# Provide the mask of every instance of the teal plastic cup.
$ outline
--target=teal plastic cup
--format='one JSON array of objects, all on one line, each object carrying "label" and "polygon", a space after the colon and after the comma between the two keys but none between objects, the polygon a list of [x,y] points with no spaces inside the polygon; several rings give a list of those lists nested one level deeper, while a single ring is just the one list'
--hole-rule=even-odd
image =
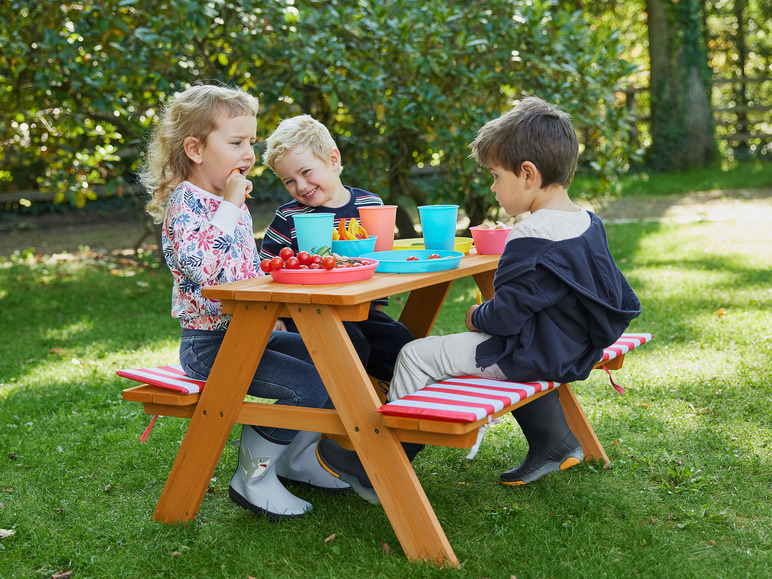
[{"label": "teal plastic cup", "polygon": [[420,220],[423,233],[424,245],[426,249],[439,250],[453,250],[455,242],[458,210],[459,205],[429,205],[429,206],[418,206]]},{"label": "teal plastic cup", "polygon": [[299,251],[304,251],[314,254],[319,253],[324,247],[331,248],[334,223],[334,214],[330,213],[311,213],[309,214],[294,215],[294,220],[295,232]]}]

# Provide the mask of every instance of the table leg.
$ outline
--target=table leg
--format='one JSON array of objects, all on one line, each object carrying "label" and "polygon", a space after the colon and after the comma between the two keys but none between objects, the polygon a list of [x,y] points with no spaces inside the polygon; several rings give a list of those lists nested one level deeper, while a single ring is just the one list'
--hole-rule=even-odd
[{"label": "table leg", "polygon": [[428,560],[439,566],[446,564],[458,567],[458,561],[430,504],[395,434],[390,428],[382,426],[375,410],[380,403],[334,307],[315,305],[292,306],[292,314],[308,349],[323,380],[354,447],[358,453],[394,530],[409,560]]},{"label": "table leg", "polygon": [[493,283],[495,271],[491,271],[473,275],[473,277],[478,286],[483,297],[486,301],[491,299],[494,294],[494,288]]},{"label": "table leg", "polygon": [[194,519],[226,443],[279,313],[281,304],[246,304],[240,303],[236,308],[210,375],[203,390],[152,518],[161,522],[184,522]]},{"label": "table leg", "polygon": [[442,305],[452,285],[452,280],[428,287],[412,290],[400,316],[400,322],[410,329],[416,339],[428,336],[439,314]]}]

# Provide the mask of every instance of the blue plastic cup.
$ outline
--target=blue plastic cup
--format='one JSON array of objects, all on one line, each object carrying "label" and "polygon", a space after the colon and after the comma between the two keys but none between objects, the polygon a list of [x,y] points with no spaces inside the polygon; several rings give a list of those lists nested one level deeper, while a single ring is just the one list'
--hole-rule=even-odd
[{"label": "blue plastic cup", "polygon": [[299,251],[306,251],[312,254],[318,254],[324,247],[331,248],[334,223],[334,214],[330,213],[309,213],[309,214],[294,215],[294,220],[295,232]]},{"label": "blue plastic cup", "polygon": [[453,250],[455,243],[457,218],[459,205],[430,205],[418,207],[420,220],[423,233],[424,245],[426,249],[439,250]]}]

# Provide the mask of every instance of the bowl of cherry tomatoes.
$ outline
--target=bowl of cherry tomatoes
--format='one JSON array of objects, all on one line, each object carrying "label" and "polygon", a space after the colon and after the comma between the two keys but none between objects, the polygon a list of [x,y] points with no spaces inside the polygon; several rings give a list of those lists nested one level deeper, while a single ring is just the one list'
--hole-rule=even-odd
[{"label": "bowl of cherry tomatoes", "polygon": [[278,256],[260,261],[260,270],[270,275],[275,282],[295,284],[332,284],[359,281],[371,278],[374,274],[378,265],[378,261],[374,259],[365,259],[357,257],[344,257],[333,253],[322,255],[301,251],[296,254],[291,248],[283,248]]}]

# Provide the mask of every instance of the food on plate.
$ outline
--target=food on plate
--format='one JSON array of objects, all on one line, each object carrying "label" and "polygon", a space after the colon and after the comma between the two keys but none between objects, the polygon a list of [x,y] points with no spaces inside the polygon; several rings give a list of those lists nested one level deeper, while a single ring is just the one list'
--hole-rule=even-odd
[{"label": "food on plate", "polygon": [[493,226],[484,223],[477,226],[475,227],[478,229],[484,229],[482,230],[491,229],[504,229],[508,227],[503,224],[503,223],[499,221]]},{"label": "food on plate", "polygon": [[320,254],[312,255],[304,251],[300,251],[296,256],[291,248],[283,248],[278,256],[271,259],[265,259],[261,261],[260,268],[265,274],[275,270],[290,269],[328,270],[355,267],[362,267],[368,263],[360,259],[342,256],[335,253],[331,253],[329,247],[324,246]]}]

